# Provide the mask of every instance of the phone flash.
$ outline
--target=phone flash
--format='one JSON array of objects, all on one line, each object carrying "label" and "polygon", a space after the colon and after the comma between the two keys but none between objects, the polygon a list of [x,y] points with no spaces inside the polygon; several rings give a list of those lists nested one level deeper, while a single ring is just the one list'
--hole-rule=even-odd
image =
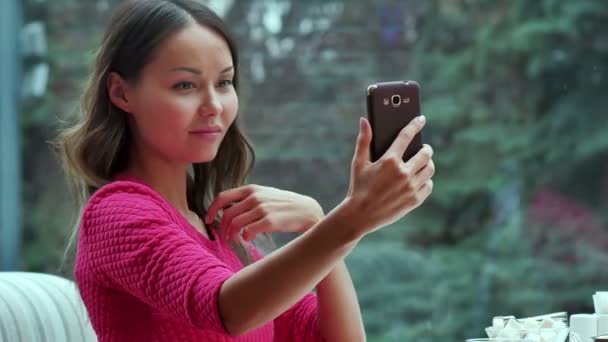
[{"label": "phone flash", "polygon": [[409,103],[410,102],[410,98],[408,96],[407,98],[403,98],[403,103]]},{"label": "phone flash", "polygon": [[389,98],[384,98],[383,101],[384,105],[389,105],[390,103]]}]

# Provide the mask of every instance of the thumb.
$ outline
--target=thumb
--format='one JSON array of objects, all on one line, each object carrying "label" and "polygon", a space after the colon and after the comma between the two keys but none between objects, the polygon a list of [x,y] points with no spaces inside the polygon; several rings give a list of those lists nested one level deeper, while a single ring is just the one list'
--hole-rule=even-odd
[{"label": "thumb", "polygon": [[366,118],[360,117],[360,126],[353,162],[358,165],[362,165],[370,161],[371,157],[370,147],[372,136],[371,127],[369,123]]}]

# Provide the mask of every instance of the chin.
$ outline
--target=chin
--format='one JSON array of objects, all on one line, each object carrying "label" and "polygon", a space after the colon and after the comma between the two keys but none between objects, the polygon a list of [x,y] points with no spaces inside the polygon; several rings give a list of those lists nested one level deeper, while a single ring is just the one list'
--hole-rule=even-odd
[{"label": "chin", "polygon": [[217,154],[215,151],[212,153],[206,153],[202,155],[199,155],[191,159],[191,162],[192,164],[197,163],[207,163],[212,161],[216,158]]}]

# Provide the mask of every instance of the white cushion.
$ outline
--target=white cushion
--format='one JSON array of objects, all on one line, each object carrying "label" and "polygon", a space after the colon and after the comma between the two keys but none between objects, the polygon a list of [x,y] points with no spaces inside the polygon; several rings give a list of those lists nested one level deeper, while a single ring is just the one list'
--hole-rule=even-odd
[{"label": "white cushion", "polygon": [[79,342],[98,341],[92,328],[86,311],[74,282],[57,276],[39,273],[19,272],[0,272],[0,342],[34,342],[43,341],[52,342],[56,341]]}]

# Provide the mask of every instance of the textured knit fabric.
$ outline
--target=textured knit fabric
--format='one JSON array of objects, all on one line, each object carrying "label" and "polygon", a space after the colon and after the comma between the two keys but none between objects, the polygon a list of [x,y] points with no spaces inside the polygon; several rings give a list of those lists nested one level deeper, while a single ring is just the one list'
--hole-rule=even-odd
[{"label": "textured knit fabric", "polygon": [[[311,292],[275,320],[244,335],[236,337],[230,335],[224,327],[219,313],[218,300],[221,284],[244,267],[228,244],[212,232],[214,239],[210,240],[198,231],[173,207],[151,188],[142,182],[131,178],[122,177],[100,189],[91,198],[83,210],[75,270],[77,283],[99,341],[320,341],[317,320],[317,297]],[[252,252],[258,260],[263,255],[249,243]]]}]

